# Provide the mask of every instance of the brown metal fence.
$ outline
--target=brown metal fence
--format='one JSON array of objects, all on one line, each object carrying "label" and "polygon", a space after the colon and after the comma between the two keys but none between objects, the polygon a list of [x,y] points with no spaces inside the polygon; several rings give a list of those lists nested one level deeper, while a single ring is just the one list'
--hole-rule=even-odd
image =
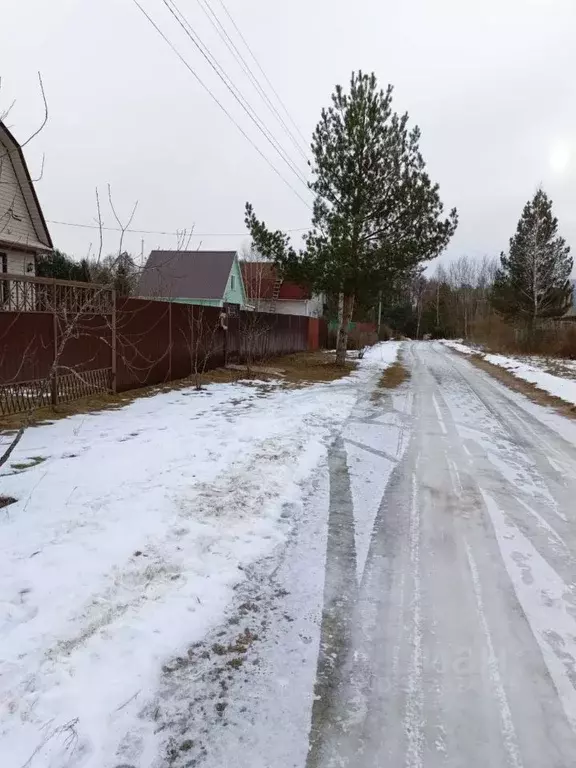
[{"label": "brown metal fence", "polygon": [[311,325],[318,322],[306,317],[249,312],[227,316],[218,308],[159,301],[115,297],[112,290],[101,286],[0,274],[0,414],[24,412],[40,406],[67,402],[101,392],[129,390],[179,379],[232,362],[249,361],[306,350],[309,346]]},{"label": "brown metal fence", "polygon": [[233,316],[222,317],[220,308],[194,306],[177,303],[127,298],[117,300],[117,390],[122,391],[188,377],[196,371],[209,370],[228,363],[262,359],[273,356],[308,350],[308,317],[242,311]]}]

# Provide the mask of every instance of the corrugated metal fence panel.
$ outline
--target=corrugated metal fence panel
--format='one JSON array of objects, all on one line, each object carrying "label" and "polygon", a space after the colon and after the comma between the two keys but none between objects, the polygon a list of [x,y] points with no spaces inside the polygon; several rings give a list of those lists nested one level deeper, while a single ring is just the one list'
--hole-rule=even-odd
[{"label": "corrugated metal fence panel", "polygon": [[[309,343],[309,318],[268,313],[241,312],[227,318],[227,331],[222,327],[221,310],[213,307],[201,307],[158,301],[127,298],[117,300],[116,333],[117,390],[124,391],[187,377],[196,370],[209,370],[231,362],[255,361],[260,359],[307,350]],[[54,315],[50,312],[23,312],[0,312],[0,385],[29,382],[39,386],[49,376],[54,357]],[[113,332],[111,315],[86,315],[75,319],[67,329],[61,318],[56,318],[60,337],[71,330],[60,359],[58,372],[61,377],[86,372],[94,373],[90,386],[95,392],[102,386],[95,381],[108,381],[108,372],[112,367]]]},{"label": "corrugated metal fence panel", "polygon": [[193,336],[195,328],[195,323],[191,306],[183,304],[170,303],[168,308],[171,314],[170,323],[170,341],[171,345],[170,354],[170,379],[178,379],[188,377],[193,369],[192,360],[195,349]]},{"label": "corrugated metal fence panel", "polygon": [[234,363],[236,364],[240,362],[241,339],[240,324],[240,315],[227,317],[226,346],[227,351],[226,358],[227,363]]},{"label": "corrugated metal fence panel", "polygon": [[320,349],[328,349],[328,323],[325,317],[320,317],[319,320],[319,345]]},{"label": "corrugated metal fence panel", "polygon": [[40,379],[48,376],[54,359],[54,343],[52,314],[29,312],[0,312],[0,384]]},{"label": "corrugated metal fence panel", "polygon": [[171,308],[171,379],[185,378],[196,371],[200,372],[224,365],[225,359],[225,332],[220,321],[220,309],[213,307],[204,307],[172,303]]},{"label": "corrugated metal fence panel", "polygon": [[57,328],[57,339],[64,341],[59,360],[59,372],[65,374],[73,370],[78,373],[103,369],[111,368],[112,350],[112,334],[111,315],[83,315],[76,318],[69,328],[62,317],[56,316]]},{"label": "corrugated metal fence panel", "polygon": [[241,312],[240,317],[240,357],[243,361],[249,357],[254,360],[261,358],[277,356],[308,350],[308,330],[309,318],[301,316],[286,315],[252,312]]},{"label": "corrugated metal fence panel", "polygon": [[168,381],[170,372],[169,338],[170,334],[170,303],[164,302],[127,298],[119,298],[117,304],[117,390],[123,391]]},{"label": "corrugated metal fence panel", "polygon": [[190,307],[194,314],[194,330],[193,365],[197,365],[199,370],[207,370],[226,365],[226,356],[227,333],[224,329],[220,309],[215,307]]}]

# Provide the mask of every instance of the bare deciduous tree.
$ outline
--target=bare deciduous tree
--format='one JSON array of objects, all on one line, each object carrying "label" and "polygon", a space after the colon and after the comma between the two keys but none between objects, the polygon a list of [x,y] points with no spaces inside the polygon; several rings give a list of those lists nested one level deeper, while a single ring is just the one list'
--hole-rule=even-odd
[{"label": "bare deciduous tree", "polygon": [[219,333],[225,333],[227,329],[219,317],[215,319],[208,316],[209,314],[203,306],[198,307],[189,305],[187,309],[188,328],[183,332],[189,352],[191,373],[196,390],[202,390],[202,378],[208,365],[210,358],[214,355],[217,344],[217,337]]}]

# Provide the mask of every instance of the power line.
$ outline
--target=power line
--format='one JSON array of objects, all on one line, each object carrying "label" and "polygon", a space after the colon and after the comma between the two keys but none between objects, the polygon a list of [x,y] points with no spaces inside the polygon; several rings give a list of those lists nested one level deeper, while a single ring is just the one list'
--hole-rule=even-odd
[{"label": "power line", "polygon": [[271,168],[274,172],[294,193],[307,207],[311,209],[310,205],[272,163],[249,136],[213,93],[210,89],[201,79],[192,67],[173,44],[162,31],[137,0],[132,0],[162,38],[169,46],[195,78],[202,87],[210,96],[236,127],[244,137]]},{"label": "power line", "polygon": [[[173,232],[169,231],[157,231],[133,229],[129,228],[123,231],[138,234],[177,236],[184,235],[194,237],[236,237],[247,236],[248,232],[236,233],[225,232],[215,233],[198,233],[192,232],[190,233],[186,230],[182,230]],[[47,223],[52,224],[78,228],[94,229],[99,230],[101,225],[95,224],[77,223],[55,220],[47,220]],[[112,227],[102,226],[101,229],[105,231],[111,231],[120,232],[123,230],[118,227]],[[282,230],[286,232],[297,232],[306,231],[309,227],[295,228]]]},{"label": "power line", "polygon": [[228,33],[226,29],[212,8],[206,0],[197,0],[197,3],[229,50],[263,100],[266,105],[282,126],[295,147],[303,158],[305,162],[309,162],[306,154],[302,149],[298,141],[284,119],[270,99],[268,95],[242,54]]},{"label": "power line", "polygon": [[175,0],[161,0],[199,51],[252,121],[277,153],[304,186],[308,189],[308,185],[304,176],[291,159],[265,124],[258,116],[254,109],[233,82],[229,76],[213,55],[176,4]]},{"label": "power line", "polygon": [[224,0],[219,0],[220,3],[224,11],[233,25],[260,71],[283,109],[288,118],[306,146],[307,146],[307,141],[300,130],[298,126],[291,116],[287,108],[261,65],[252,50],[246,39],[242,33],[234,19],[226,7]]}]

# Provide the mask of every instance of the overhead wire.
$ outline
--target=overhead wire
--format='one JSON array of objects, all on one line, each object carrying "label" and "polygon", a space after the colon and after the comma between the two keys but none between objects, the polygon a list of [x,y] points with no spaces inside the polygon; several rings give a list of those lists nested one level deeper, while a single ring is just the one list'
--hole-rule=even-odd
[{"label": "overhead wire", "polygon": [[[186,236],[197,237],[238,237],[247,236],[246,232],[237,233],[225,232],[200,233],[192,232],[190,233],[185,230],[169,231],[162,231],[144,230],[128,228],[123,230],[119,227],[100,226],[99,224],[76,223],[57,220],[49,220],[48,218],[47,223],[52,224],[79,228],[94,229],[101,229],[105,231],[122,231],[138,234],[178,236],[186,232]],[[296,232],[307,231],[307,227],[295,228],[282,230],[286,232]]]},{"label": "overhead wire", "polygon": [[266,105],[273,115],[278,121],[303,159],[307,164],[308,160],[305,152],[282,116],[269,97],[259,80],[231,37],[214,10],[206,0],[196,0],[201,9],[212,25],[221,39],[252,84]]},{"label": "overhead wire", "polygon": [[132,0],[156,31],[191,73],[197,81],[235,126],[255,150],[276,174],[307,207],[311,209],[310,203],[304,199],[291,183],[282,174],[262,151],[232,115],[199,76],[189,63],[142,6],[138,0]]},{"label": "overhead wire", "polygon": [[265,124],[259,117],[252,106],[237,87],[232,80],[207,47],[174,0],[161,0],[199,51],[252,121],[277,153],[304,186],[308,189],[308,185],[305,177]]},{"label": "overhead wire", "polygon": [[255,55],[253,51],[227,7],[224,0],[219,0],[219,2],[230,21],[262,74],[288,118],[304,143],[304,146],[307,146],[307,141],[297,124],[292,117],[286,106],[278,93],[261,65]]}]

